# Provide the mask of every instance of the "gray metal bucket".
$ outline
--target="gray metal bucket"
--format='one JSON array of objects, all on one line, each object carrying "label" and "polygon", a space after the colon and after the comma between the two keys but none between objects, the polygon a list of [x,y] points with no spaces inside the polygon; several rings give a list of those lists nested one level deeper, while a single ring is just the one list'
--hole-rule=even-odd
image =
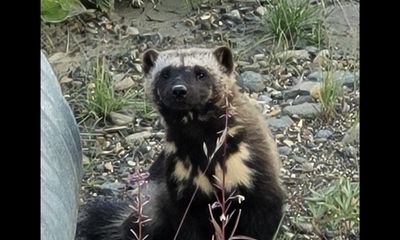
[{"label": "gray metal bucket", "polygon": [[41,51],[41,239],[46,240],[73,240],[75,236],[78,209],[79,205],[79,190],[82,173],[82,155],[79,132],[71,110],[62,95],[60,87],[56,77],[51,67],[44,54]]}]

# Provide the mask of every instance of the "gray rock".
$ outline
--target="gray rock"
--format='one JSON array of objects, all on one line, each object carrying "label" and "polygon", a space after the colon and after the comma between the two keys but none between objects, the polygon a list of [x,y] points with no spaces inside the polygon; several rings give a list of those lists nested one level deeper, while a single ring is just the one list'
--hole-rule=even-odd
[{"label": "gray rock", "polygon": [[134,82],[131,77],[128,77],[120,81],[116,82],[115,82],[114,86],[114,90],[116,91],[120,91],[128,89],[134,86],[135,83]]},{"label": "gray rock", "polygon": [[115,112],[110,112],[110,116],[113,123],[119,126],[128,124],[132,122],[133,122],[134,117]]},{"label": "gray rock", "polygon": [[244,71],[249,71],[258,72],[260,68],[260,66],[257,62],[249,65],[245,65],[241,67],[241,70]]},{"label": "gray rock", "polygon": [[255,72],[249,71],[248,71],[241,73],[238,79],[238,85],[244,88],[254,92],[260,92],[264,90],[265,86],[263,82],[263,76],[260,74]]},{"label": "gray rock", "polygon": [[145,33],[140,35],[140,39],[144,41],[145,42],[151,41],[152,42],[155,44],[162,43],[163,39],[163,36],[158,32],[148,32],[150,33]]},{"label": "gray rock", "polygon": [[[339,71],[335,71],[332,75],[332,79],[335,81],[338,81],[342,83],[342,85],[352,88],[353,87],[355,82],[357,83],[359,80],[359,75],[351,72],[349,71],[337,70]],[[316,70],[308,75],[307,80],[310,81],[316,81],[321,82],[326,73],[327,72],[323,72],[320,70]]]},{"label": "gray rock", "polygon": [[125,138],[126,142],[130,145],[135,145],[135,143],[142,141],[147,138],[151,137],[152,135],[152,133],[147,131],[145,131],[136,133],[130,135]]},{"label": "gray rock", "polygon": [[266,59],[265,54],[261,53],[262,54],[257,54],[253,56],[255,62],[256,60],[257,62],[263,60],[265,60]]},{"label": "gray rock", "polygon": [[315,134],[316,139],[317,138],[323,138],[327,139],[328,138],[333,134],[330,130],[324,129],[320,130]]},{"label": "gray rock", "polygon": [[320,82],[322,80],[323,74],[321,70],[317,70],[315,71],[314,71],[308,75],[307,80],[312,81]]},{"label": "gray rock", "polygon": [[233,10],[229,13],[227,13],[223,15],[223,19],[227,19],[232,21],[236,23],[241,23],[242,21],[242,19],[239,11],[235,9],[236,10]]},{"label": "gray rock", "polygon": [[305,158],[297,156],[293,156],[293,159],[298,163],[302,164],[306,162],[308,161],[305,159]]},{"label": "gray rock", "polygon": [[270,103],[272,100],[272,98],[270,96],[266,95],[263,94],[263,95],[258,96],[257,100],[260,101],[264,102],[266,104]]},{"label": "gray rock", "polygon": [[310,81],[304,81],[302,82],[301,82],[290,89],[284,92],[283,94],[285,98],[293,98],[297,96],[298,95],[310,95],[310,90],[317,85],[321,83]]},{"label": "gray rock", "polygon": [[266,10],[266,8],[262,6],[258,6],[260,7],[257,7],[256,11],[255,9],[255,14],[259,16],[263,16],[265,14]]},{"label": "gray rock", "polygon": [[321,111],[321,105],[318,103],[304,103],[299,105],[289,106],[285,107],[282,112],[285,115],[290,115],[290,116],[295,114],[303,118],[313,118],[318,115]]},{"label": "gray rock", "polygon": [[351,88],[352,87],[354,86],[354,82],[359,80],[359,77],[349,71],[348,71],[339,70],[334,72],[332,77],[334,81],[339,81],[343,83],[341,84]]},{"label": "gray rock", "polygon": [[100,189],[105,190],[110,190],[115,193],[117,193],[124,189],[126,186],[125,184],[118,182],[106,182],[99,186]]},{"label": "gray rock", "polygon": [[269,127],[273,130],[278,130],[278,129],[290,127],[294,122],[293,121],[289,116],[283,116],[279,118],[277,117],[272,117],[266,120],[268,124]]},{"label": "gray rock", "polygon": [[278,152],[281,156],[282,155],[288,156],[292,151],[292,149],[290,147],[286,146],[281,146],[283,147],[278,147]]},{"label": "gray rock", "polygon": [[125,76],[125,73],[118,73],[120,74],[115,74],[112,76],[113,82],[118,82],[122,80]]},{"label": "gray rock", "polygon": [[133,27],[127,27],[126,32],[128,35],[134,36],[139,35],[139,30],[137,28]]},{"label": "gray rock", "polygon": [[352,144],[359,143],[359,133],[360,131],[359,126],[359,122],[356,124],[348,130],[342,140],[342,143],[347,144]]},{"label": "gray rock", "polygon": [[291,58],[300,59],[309,59],[310,57],[308,51],[304,50],[288,50],[286,51],[281,52],[277,54],[276,53],[276,57],[282,59],[293,59]]},{"label": "gray rock", "polygon": [[309,103],[314,103],[315,101],[313,97],[309,95],[302,95],[304,96],[299,96],[293,100],[292,105],[297,105],[308,102]]}]

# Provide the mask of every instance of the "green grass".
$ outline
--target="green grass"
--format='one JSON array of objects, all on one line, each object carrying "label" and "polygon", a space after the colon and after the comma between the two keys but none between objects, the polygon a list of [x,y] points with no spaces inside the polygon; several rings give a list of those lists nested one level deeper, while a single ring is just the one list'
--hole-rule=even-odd
[{"label": "green grass", "polygon": [[348,178],[341,177],[331,185],[317,192],[312,190],[312,196],[305,199],[309,211],[311,215],[311,219],[315,229],[316,229],[317,233],[322,233],[326,230],[332,231],[338,234],[345,234],[354,231],[358,231],[359,225],[359,182],[351,182]]},{"label": "green grass", "polygon": [[311,0],[277,0],[273,3],[266,6],[267,10],[263,18],[266,26],[266,33],[271,35],[278,39],[284,39],[293,46],[296,46],[299,41],[302,40],[312,44],[322,45],[325,42],[326,34],[323,24],[324,19],[322,10],[320,6],[312,4],[310,4]]},{"label": "green grass", "polygon": [[41,18],[43,22],[52,22],[54,23],[63,21],[70,17],[72,17],[78,15],[87,11],[85,7],[81,4],[80,0],[41,0]]},{"label": "green grass", "polygon": [[95,61],[92,65],[90,71],[89,78],[89,82],[87,86],[87,108],[88,112],[93,113],[99,117],[104,117],[112,111],[116,111],[120,110],[124,107],[130,106],[134,100],[135,96],[129,89],[123,93],[116,93],[113,88],[112,80],[109,72],[107,69],[107,65],[104,57],[97,57]]},{"label": "green grass", "polygon": [[328,121],[335,118],[337,116],[336,105],[341,92],[342,81],[333,79],[334,67],[328,66],[322,75],[322,80],[319,95],[319,99],[321,103],[322,107],[322,115],[325,120]]}]

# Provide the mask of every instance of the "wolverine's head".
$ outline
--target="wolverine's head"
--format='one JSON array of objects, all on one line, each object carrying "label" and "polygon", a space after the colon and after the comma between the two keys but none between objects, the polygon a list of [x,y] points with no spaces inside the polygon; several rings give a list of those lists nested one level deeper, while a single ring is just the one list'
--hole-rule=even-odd
[{"label": "wolverine's head", "polygon": [[171,50],[159,52],[152,50],[145,52],[143,58],[143,66],[144,72],[149,76],[146,80],[146,94],[160,107],[165,107],[171,110],[178,111],[187,111],[199,109],[207,104],[220,99],[224,87],[234,84],[234,80],[231,76],[234,69],[233,58],[231,50],[226,47],[219,47],[215,49],[202,49],[196,48],[176,50]]}]

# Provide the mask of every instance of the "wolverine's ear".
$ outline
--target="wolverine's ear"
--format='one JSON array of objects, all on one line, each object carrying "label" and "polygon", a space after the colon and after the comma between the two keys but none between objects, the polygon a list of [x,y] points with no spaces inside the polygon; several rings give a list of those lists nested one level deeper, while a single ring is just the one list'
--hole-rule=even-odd
[{"label": "wolverine's ear", "polygon": [[146,74],[150,72],[151,68],[154,67],[155,62],[157,59],[159,54],[156,50],[150,49],[145,52],[143,56],[143,69]]},{"label": "wolverine's ear", "polygon": [[214,50],[214,54],[219,63],[226,68],[228,74],[230,74],[233,70],[233,55],[231,50],[227,47],[219,47]]}]

